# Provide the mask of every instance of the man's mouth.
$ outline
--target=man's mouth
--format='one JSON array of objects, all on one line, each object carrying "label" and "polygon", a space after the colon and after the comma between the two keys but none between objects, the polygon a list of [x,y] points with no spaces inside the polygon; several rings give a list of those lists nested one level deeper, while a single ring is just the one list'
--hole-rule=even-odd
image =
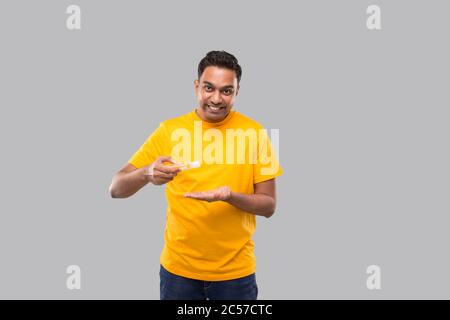
[{"label": "man's mouth", "polygon": [[225,106],[215,106],[207,105],[207,108],[212,111],[215,112],[217,112],[223,109],[225,109]]}]

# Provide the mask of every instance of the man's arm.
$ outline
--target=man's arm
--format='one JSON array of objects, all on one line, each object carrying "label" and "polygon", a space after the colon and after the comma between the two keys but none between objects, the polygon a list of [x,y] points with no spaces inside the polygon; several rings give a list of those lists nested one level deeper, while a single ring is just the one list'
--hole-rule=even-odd
[{"label": "man's arm", "polygon": [[254,185],[254,194],[246,194],[233,192],[230,188],[226,186],[213,190],[201,192],[193,192],[185,194],[186,197],[210,202],[217,201],[224,201],[244,211],[269,218],[273,215],[276,207],[276,187],[275,178],[274,178]]},{"label": "man's arm", "polygon": [[275,179],[271,179],[254,185],[254,194],[248,194],[238,193],[231,191],[229,199],[225,201],[245,211],[258,215],[264,216],[267,218],[271,217],[275,211],[276,205],[276,186]]},{"label": "man's arm", "polygon": [[156,185],[167,183],[173,179],[180,170],[178,167],[165,165],[164,162],[169,162],[176,164],[170,157],[163,156],[156,159],[151,165],[140,168],[139,169],[129,163],[124,166],[119,172],[114,175],[109,190],[112,198],[126,198],[131,196],[143,187],[150,182]]},{"label": "man's arm", "polygon": [[140,168],[137,168],[131,164],[127,163],[120,171],[115,174],[110,185],[109,190],[112,198],[126,198],[134,194],[144,186],[150,182],[149,176],[145,174],[145,171],[148,170],[148,166]]}]

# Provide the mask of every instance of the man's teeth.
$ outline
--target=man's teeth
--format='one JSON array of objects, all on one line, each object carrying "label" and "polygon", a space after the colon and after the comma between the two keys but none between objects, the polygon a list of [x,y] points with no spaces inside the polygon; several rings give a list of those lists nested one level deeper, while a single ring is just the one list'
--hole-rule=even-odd
[{"label": "man's teeth", "polygon": [[217,111],[223,107],[217,107],[208,105],[208,107],[214,111]]}]

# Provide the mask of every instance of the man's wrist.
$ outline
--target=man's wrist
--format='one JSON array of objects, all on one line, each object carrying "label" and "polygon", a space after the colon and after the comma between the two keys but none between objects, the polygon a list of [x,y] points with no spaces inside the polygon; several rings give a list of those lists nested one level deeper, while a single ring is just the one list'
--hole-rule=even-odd
[{"label": "man's wrist", "polygon": [[229,202],[233,199],[234,195],[234,192],[230,189],[228,194],[227,194],[225,199],[222,201]]},{"label": "man's wrist", "polygon": [[143,177],[146,183],[150,182],[150,183],[154,184],[153,176],[152,174],[153,168],[151,168],[151,164],[150,166],[146,166],[142,168],[144,170],[142,171]]}]

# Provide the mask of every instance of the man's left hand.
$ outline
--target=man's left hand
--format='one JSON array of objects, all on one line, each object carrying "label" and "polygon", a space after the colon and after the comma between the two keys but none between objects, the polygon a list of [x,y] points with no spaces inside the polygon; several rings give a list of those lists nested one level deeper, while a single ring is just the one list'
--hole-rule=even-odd
[{"label": "man's left hand", "polygon": [[223,186],[212,190],[200,192],[194,192],[186,193],[184,196],[188,198],[196,199],[205,201],[209,202],[220,201],[226,201],[230,199],[231,197],[231,189],[227,186]]}]

